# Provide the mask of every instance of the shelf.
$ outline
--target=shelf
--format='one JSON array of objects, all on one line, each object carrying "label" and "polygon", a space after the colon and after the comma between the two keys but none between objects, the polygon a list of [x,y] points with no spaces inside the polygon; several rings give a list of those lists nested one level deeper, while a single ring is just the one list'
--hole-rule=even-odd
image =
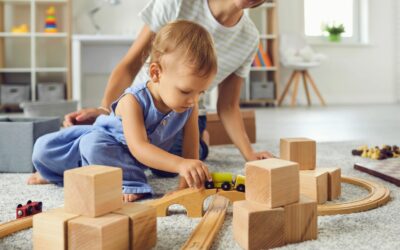
[{"label": "shelf", "polygon": [[0,73],[27,73],[31,72],[31,68],[0,68]]},{"label": "shelf", "polygon": [[277,35],[273,34],[262,34],[264,35],[260,35],[260,39],[276,39],[277,37]]},{"label": "shelf", "polygon": [[35,72],[40,72],[47,73],[47,72],[51,73],[55,72],[53,73],[61,73],[66,72],[69,70],[65,67],[39,67],[41,68],[37,68],[36,67]]},{"label": "shelf", "polygon": [[5,38],[9,37],[12,38],[29,38],[31,35],[30,31],[29,33],[20,33],[4,32],[0,32],[0,37],[4,37]]},{"label": "shelf", "polygon": [[30,0],[0,0],[0,3],[17,3],[15,4],[22,3],[26,3],[28,4],[32,1]]},{"label": "shelf", "polygon": [[272,8],[276,7],[276,4],[274,3],[265,3],[260,6],[262,8]]},{"label": "shelf", "polygon": [[42,3],[46,4],[59,3],[66,3],[69,1],[67,0],[34,0],[35,3]]},{"label": "shelf", "polygon": [[68,34],[64,32],[56,33],[46,33],[42,32],[44,33],[34,33],[35,38],[36,37],[45,38],[61,38],[65,37],[65,39],[68,35]]},{"label": "shelf", "polygon": [[249,70],[254,71],[275,71],[278,69],[275,67],[251,67],[251,69]]}]

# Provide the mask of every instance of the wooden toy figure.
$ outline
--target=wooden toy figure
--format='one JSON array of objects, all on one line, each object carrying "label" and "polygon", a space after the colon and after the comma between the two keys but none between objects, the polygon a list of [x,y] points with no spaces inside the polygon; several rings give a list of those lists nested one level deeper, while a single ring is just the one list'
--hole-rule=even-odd
[{"label": "wooden toy figure", "polygon": [[45,32],[48,33],[54,33],[58,32],[57,30],[56,21],[55,12],[55,8],[54,6],[50,6],[46,11],[47,17],[46,15],[45,26]]}]

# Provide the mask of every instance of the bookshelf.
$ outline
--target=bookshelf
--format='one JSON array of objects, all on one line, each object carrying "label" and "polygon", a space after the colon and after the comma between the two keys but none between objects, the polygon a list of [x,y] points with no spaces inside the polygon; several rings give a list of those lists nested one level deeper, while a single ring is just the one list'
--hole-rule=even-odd
[{"label": "bookshelf", "polygon": [[279,91],[279,59],[278,38],[279,36],[277,19],[278,5],[276,0],[271,0],[256,8],[247,10],[246,13],[254,22],[260,33],[260,43],[261,43],[265,53],[270,59],[272,61],[272,65],[268,67],[257,65],[259,66],[253,65],[250,72],[249,76],[246,78],[241,91],[241,106],[275,105]]},{"label": "bookshelf", "polygon": [[[71,0],[0,0],[0,87],[5,85],[10,86],[14,84],[24,86],[29,93],[29,101],[38,101],[38,83],[64,83],[61,87],[65,93],[64,99],[70,99],[72,94],[71,83]],[[45,23],[48,16],[55,16],[56,20],[57,32],[53,33],[49,33],[45,32]],[[7,111],[9,106],[13,110],[18,110],[19,103],[8,104],[0,101],[0,111]],[[21,26],[26,24],[27,30],[22,33],[17,33],[13,32],[13,28]],[[47,11],[50,6],[54,6],[56,12],[54,15],[48,14]]]}]

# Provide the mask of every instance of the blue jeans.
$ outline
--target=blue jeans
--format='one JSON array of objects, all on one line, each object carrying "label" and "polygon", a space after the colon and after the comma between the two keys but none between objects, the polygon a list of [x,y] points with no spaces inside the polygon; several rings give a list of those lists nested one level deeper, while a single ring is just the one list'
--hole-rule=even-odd
[{"label": "blue jeans", "polygon": [[47,134],[39,138],[35,143],[32,158],[33,164],[36,170],[47,180],[58,185],[62,186],[64,171],[75,168],[90,165],[96,165],[117,166],[123,169],[123,175],[122,192],[126,194],[140,194],[151,195],[153,191],[151,187],[147,182],[146,176],[144,172],[147,168],[138,162],[131,154],[127,146],[123,145],[110,135],[95,129],[91,126],[80,125],[64,129],[58,132]]},{"label": "blue jeans", "polygon": [[[207,144],[201,139],[201,136],[203,132],[206,128],[206,124],[207,120],[205,115],[203,116],[199,116],[198,119],[198,125],[200,134],[199,143],[199,154],[200,160],[204,161],[207,158],[209,151]],[[180,156],[182,155],[183,133],[184,132],[181,132],[177,135],[177,139],[176,139],[172,148],[169,152],[176,155]],[[174,177],[178,175],[177,173],[173,173],[159,170],[155,169],[151,169],[152,173],[157,176],[162,177]]]}]

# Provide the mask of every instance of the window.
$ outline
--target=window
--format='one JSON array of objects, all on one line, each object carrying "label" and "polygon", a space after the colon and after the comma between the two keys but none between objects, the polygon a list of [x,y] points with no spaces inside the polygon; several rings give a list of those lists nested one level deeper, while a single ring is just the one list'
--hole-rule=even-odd
[{"label": "window", "polygon": [[343,42],[366,42],[367,30],[367,15],[368,11],[367,6],[367,0],[304,0],[304,30],[306,36],[312,39],[319,39],[326,34],[323,30],[324,25],[338,25],[343,24],[346,31],[342,34]]}]

